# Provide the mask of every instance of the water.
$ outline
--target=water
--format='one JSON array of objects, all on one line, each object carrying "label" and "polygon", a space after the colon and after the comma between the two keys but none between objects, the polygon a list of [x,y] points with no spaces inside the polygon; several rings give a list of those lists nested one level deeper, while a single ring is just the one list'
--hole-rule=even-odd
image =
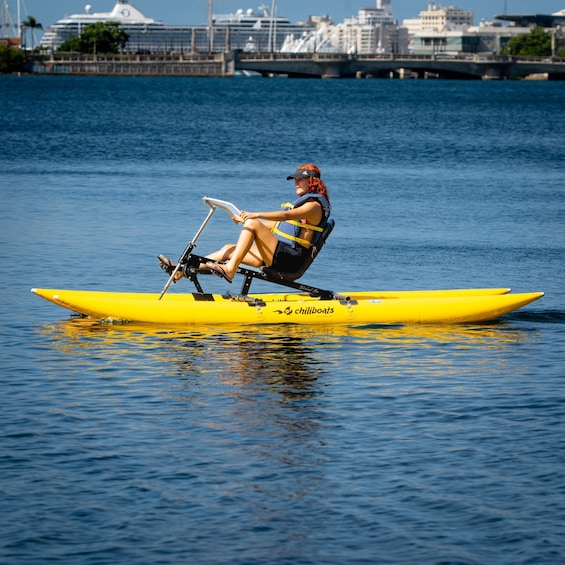
[{"label": "water", "polygon": [[[1,477],[0,561],[7,563],[476,563],[562,563],[565,557],[564,406],[564,312],[565,88],[562,83],[503,82],[254,80],[25,77],[0,77],[1,255]],[[542,300],[493,324],[433,327],[363,327],[151,328],[103,325],[77,318],[29,293],[31,287],[156,292],[165,282],[154,256],[161,252],[177,257],[205,217],[204,195],[230,200],[245,210],[273,209],[292,196],[292,186],[283,179],[301,162],[317,162],[330,189],[337,228],[303,281],[339,290],[510,286],[516,291],[546,291]],[[217,213],[197,248],[205,253],[236,237],[238,228]],[[224,281],[205,279],[208,291],[226,291]],[[191,290],[185,281],[169,292]]]}]

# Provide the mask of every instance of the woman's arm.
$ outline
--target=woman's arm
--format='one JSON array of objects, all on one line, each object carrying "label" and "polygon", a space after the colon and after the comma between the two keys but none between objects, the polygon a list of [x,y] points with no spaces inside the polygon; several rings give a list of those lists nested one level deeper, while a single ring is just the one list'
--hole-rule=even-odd
[{"label": "woman's arm", "polygon": [[312,202],[307,202],[301,206],[289,210],[285,210],[268,212],[251,212],[241,211],[240,217],[244,221],[247,219],[257,219],[268,220],[273,222],[291,220],[299,220],[306,219],[311,224],[316,225],[320,222],[323,213],[320,203],[316,201],[310,201]]}]

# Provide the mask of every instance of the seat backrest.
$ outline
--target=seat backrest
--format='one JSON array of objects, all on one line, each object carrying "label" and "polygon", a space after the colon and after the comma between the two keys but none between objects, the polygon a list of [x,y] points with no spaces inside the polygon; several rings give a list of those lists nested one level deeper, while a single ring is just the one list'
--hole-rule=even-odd
[{"label": "seat backrest", "polygon": [[332,219],[328,219],[327,223],[318,241],[310,247],[308,254],[308,258],[298,271],[290,273],[277,271],[267,267],[263,267],[262,271],[270,278],[277,279],[281,279],[289,281],[294,281],[302,276],[310,266],[324,245],[335,226],[335,221]]}]

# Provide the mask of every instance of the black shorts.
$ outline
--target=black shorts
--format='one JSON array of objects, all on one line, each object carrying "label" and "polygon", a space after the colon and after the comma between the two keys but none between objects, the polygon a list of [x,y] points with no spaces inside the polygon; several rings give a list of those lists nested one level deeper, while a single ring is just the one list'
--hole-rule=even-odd
[{"label": "black shorts", "polygon": [[308,249],[299,245],[295,247],[280,241],[279,240],[273,256],[273,262],[270,268],[277,271],[291,273],[299,270],[308,258]]}]

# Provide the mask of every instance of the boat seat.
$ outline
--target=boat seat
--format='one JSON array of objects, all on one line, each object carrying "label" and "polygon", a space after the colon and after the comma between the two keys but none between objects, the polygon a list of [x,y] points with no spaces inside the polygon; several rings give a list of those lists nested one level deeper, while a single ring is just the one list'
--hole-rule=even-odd
[{"label": "boat seat", "polygon": [[321,234],[320,238],[316,244],[312,245],[309,251],[309,257],[301,267],[301,268],[294,272],[280,272],[269,267],[262,267],[261,269],[268,279],[274,280],[295,281],[303,275],[310,266],[324,245],[335,226],[335,221],[330,218]]},{"label": "boat seat", "polygon": [[322,248],[334,227],[335,223],[333,219],[329,219],[327,224],[322,233],[318,242],[311,247],[308,259],[301,268],[294,272],[282,272],[266,267],[261,268],[259,271],[239,266],[237,272],[244,276],[244,281],[241,289],[240,296],[247,296],[249,292],[251,284],[254,279],[258,279],[306,292],[311,296],[315,296],[327,300],[338,296],[332,291],[322,289],[301,283],[294,282],[303,275],[312,263]]}]

